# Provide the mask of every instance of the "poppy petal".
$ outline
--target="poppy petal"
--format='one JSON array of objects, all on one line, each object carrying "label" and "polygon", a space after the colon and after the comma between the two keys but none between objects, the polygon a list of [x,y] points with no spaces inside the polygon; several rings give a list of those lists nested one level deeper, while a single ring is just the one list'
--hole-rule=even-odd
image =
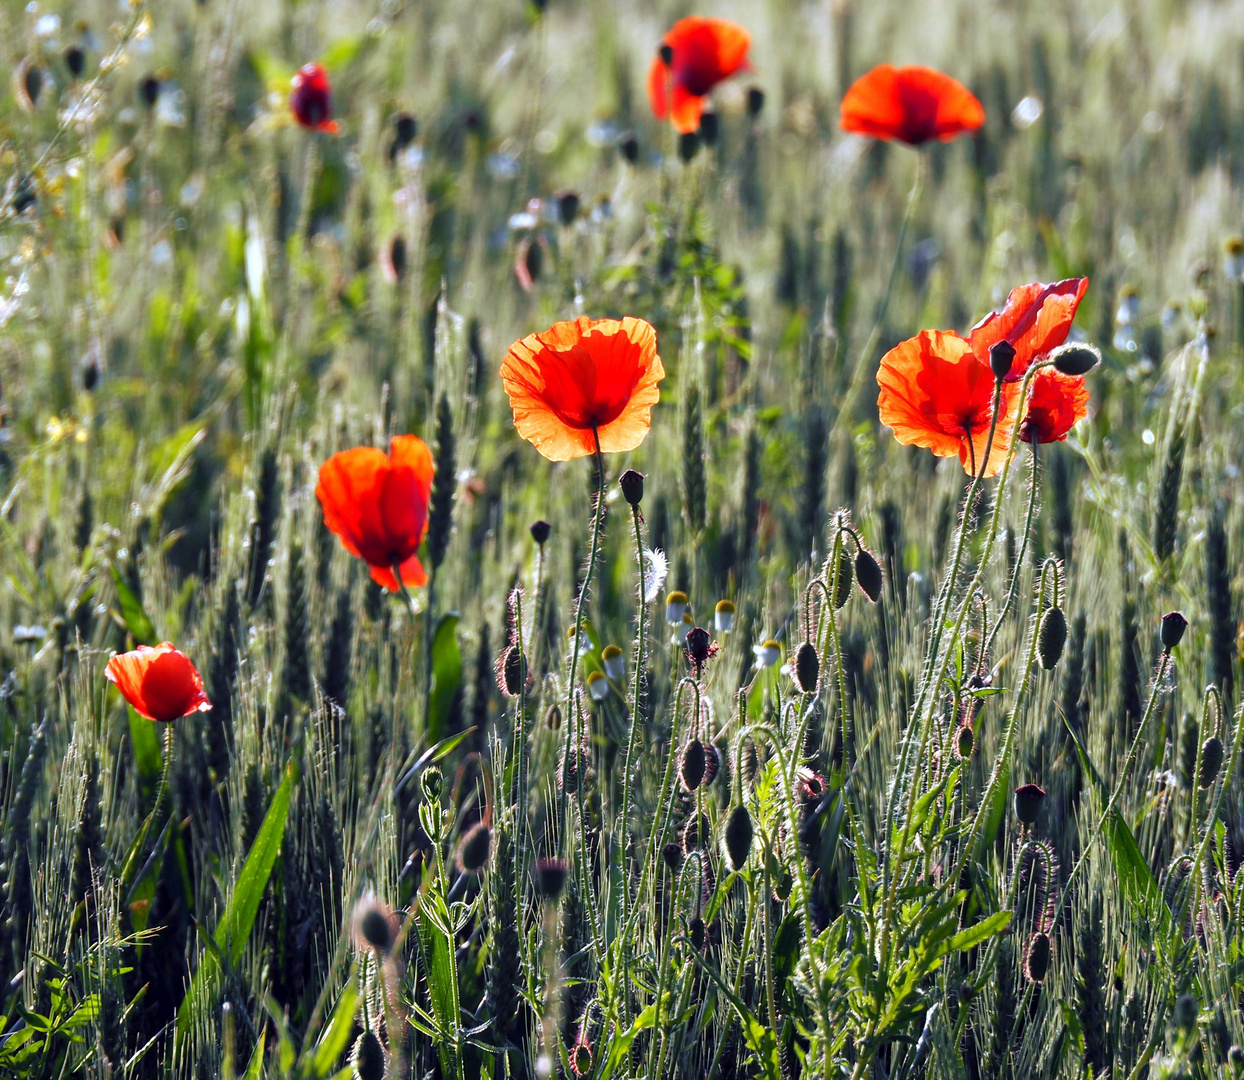
[{"label": "poppy petal", "polygon": [[676,82],[673,87],[670,116],[673,127],[680,135],[698,131],[705,106],[705,100],[703,96],[691,94],[681,84]]},{"label": "poppy petal", "polygon": [[111,657],[105,669],[105,676],[117,686],[120,693],[140,715],[157,722],[169,722],[195,712],[209,710],[211,705],[204,691],[202,679],[189,658],[167,641],[155,646],[141,646],[133,651]]},{"label": "poppy petal", "polygon": [[661,57],[657,55],[653,60],[649,69],[647,86],[650,105],[654,116],[659,120],[665,120],[669,114],[669,92],[670,70]]},{"label": "poppy petal", "polygon": [[891,427],[899,443],[930,449],[937,456],[946,457],[958,455],[962,438],[962,426],[949,430],[938,418],[938,407],[920,385],[923,375],[936,360],[948,366],[956,364],[971,351],[967,342],[952,332],[922,331],[918,336],[902,342],[883,357],[876,377],[881,389],[878,400],[879,418],[884,425]]},{"label": "poppy petal", "polygon": [[844,130],[885,140],[896,139],[916,146],[933,139],[945,141],[978,129],[983,125],[985,116],[982,104],[962,83],[943,73],[924,66],[895,67],[884,63],[864,75],[849,88],[840,106],[840,125]]},{"label": "poppy petal", "polygon": [[1086,379],[1082,376],[1070,376],[1048,368],[1039,371],[1033,380],[1023,422],[1020,428],[1020,438],[1025,442],[1047,443],[1065,440],[1072,427],[1087,415],[1089,395]]},{"label": "poppy petal", "polygon": [[1017,350],[1006,380],[1019,381],[1034,361],[1065,341],[1081,301],[1089,285],[1089,278],[1072,278],[1050,284],[1030,283],[1012,289],[1003,310],[992,312],[974,326],[969,335],[975,355],[984,363],[989,363],[989,348],[1005,339]]}]

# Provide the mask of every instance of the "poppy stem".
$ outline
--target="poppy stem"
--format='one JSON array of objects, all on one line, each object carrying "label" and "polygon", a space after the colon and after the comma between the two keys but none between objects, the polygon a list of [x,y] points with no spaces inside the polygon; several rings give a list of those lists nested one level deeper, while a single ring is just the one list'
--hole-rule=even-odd
[{"label": "poppy stem", "polygon": [[151,820],[153,824],[157,822],[167,797],[174,746],[174,722],[165,723],[164,738],[164,755],[163,766],[155,801],[151,814]]},{"label": "poppy stem", "polygon": [[884,293],[870,335],[857,358],[855,368],[841,407],[831,427],[829,441],[831,445],[839,426],[844,420],[849,423],[877,347],[902,260],[906,236],[922,196],[928,167],[926,154],[918,153],[915,173],[898,235],[895,253]]},{"label": "poppy stem", "polygon": [[1035,433],[1031,441],[1032,457],[1029,497],[1021,546],[1013,568],[1006,597],[986,638],[981,653],[982,657],[987,657],[1005,619],[1017,598],[1020,577],[1027,554],[1036,514],[1038,487],[1038,441]]}]

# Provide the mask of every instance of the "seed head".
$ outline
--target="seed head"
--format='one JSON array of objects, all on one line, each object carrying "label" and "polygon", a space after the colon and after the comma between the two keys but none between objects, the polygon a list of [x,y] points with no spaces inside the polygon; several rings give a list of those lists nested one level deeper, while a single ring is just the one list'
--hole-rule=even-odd
[{"label": "seed head", "polygon": [[996,379],[1000,382],[1009,374],[1016,352],[1014,346],[1006,340],[1001,340],[989,348],[990,367]]},{"label": "seed head", "polygon": [[538,520],[530,526],[530,533],[534,541],[541,546],[548,540],[551,532],[551,526],[549,522],[542,520]]},{"label": "seed head", "polygon": [[672,873],[677,873],[681,867],[684,858],[682,848],[679,843],[671,841],[663,846],[662,851],[662,857],[666,865]]}]

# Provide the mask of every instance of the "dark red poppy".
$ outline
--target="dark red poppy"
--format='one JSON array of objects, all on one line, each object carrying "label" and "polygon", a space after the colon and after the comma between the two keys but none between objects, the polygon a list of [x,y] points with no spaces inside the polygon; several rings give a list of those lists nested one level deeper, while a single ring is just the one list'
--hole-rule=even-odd
[{"label": "dark red poppy", "polygon": [[1073,426],[1087,414],[1089,392],[1084,376],[1068,376],[1050,368],[1042,368],[1032,380],[1025,416],[1020,425],[1019,438],[1026,443],[1047,443],[1064,440]]},{"label": "dark red poppy", "polygon": [[194,713],[211,709],[211,704],[204,691],[202,679],[189,658],[167,641],[154,647],[145,645],[126,653],[112,655],[105,669],[105,677],[115,684],[122,695],[139,714],[151,720],[166,723]]},{"label": "dark red poppy", "polygon": [[690,134],[698,129],[707,96],[715,86],[748,66],[747,56],[751,39],[747,30],[735,23],[718,18],[690,17],[678,21],[665,36],[660,50],[651,65],[648,80],[648,92],[653,113],[660,120],[670,118],[676,131]]},{"label": "dark red poppy", "polygon": [[987,463],[983,461],[993,414],[996,382],[990,368],[976,359],[967,340],[952,332],[926,330],[896,346],[883,357],[876,377],[880,388],[878,404],[880,422],[891,427],[898,442],[928,448],[939,457],[958,456],[968,474],[982,470],[985,477],[994,476],[1005,460],[1013,432],[1020,389],[1012,384],[1003,384],[1000,402],[1000,414]]},{"label": "dark red poppy", "polygon": [[416,553],[427,530],[429,501],[434,471],[432,454],[425,442],[414,435],[394,436],[388,455],[373,447],[358,447],[335,454],[320,466],[316,494],[323,509],[325,524],[341,541],[346,550],[368,563],[373,581],[394,592],[401,588],[393,568],[400,567],[402,582],[409,586],[423,586],[428,577]]},{"label": "dark red poppy", "polygon": [[310,63],[300,69],[293,77],[289,101],[291,110],[297,122],[303,127],[311,130],[334,133],[340,129],[332,117],[331,86],[326,72],[320,64]]},{"label": "dark red poppy", "polygon": [[914,146],[933,140],[947,141],[980,128],[986,115],[980,101],[961,83],[949,76],[930,68],[921,66],[896,67],[883,63],[854,82],[843,98],[840,109],[840,124],[843,130],[886,140],[898,140]]},{"label": "dark red poppy", "polygon": [[1006,340],[1014,347],[1016,353],[1005,381],[1012,382],[1021,380],[1032,363],[1065,341],[1079,305],[1089,285],[1088,278],[1071,278],[1051,284],[1032,283],[1016,287],[1010,293],[1003,309],[989,314],[971,330],[969,337],[974,353],[985,364],[989,363],[989,349],[999,341]]}]

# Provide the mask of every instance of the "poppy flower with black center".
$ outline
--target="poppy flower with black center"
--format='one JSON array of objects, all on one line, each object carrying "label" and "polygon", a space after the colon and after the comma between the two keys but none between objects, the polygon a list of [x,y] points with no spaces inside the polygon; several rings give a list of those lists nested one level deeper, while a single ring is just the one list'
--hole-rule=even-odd
[{"label": "poppy flower with black center", "polygon": [[840,125],[843,130],[888,141],[899,140],[915,147],[931,140],[949,141],[963,134],[978,130],[984,123],[985,113],[980,101],[961,83],[944,73],[922,66],[897,67],[883,63],[854,82],[842,100],[840,108]]},{"label": "poppy flower with black center", "polygon": [[999,405],[1000,413],[988,461],[983,460],[992,420],[996,382],[990,367],[977,359],[969,342],[953,332],[926,330],[894,347],[882,359],[877,377],[880,388],[878,403],[880,421],[891,428],[898,442],[928,448],[938,457],[958,456],[968,475],[994,476],[1007,456],[1018,410],[1019,387],[1003,383]]},{"label": "poppy flower with black center", "polygon": [[1047,443],[1065,440],[1072,427],[1087,414],[1089,392],[1084,376],[1070,376],[1049,368],[1042,368],[1034,377],[1031,385],[1025,415],[1019,427],[1019,438],[1026,443]]},{"label": "poppy flower with black center", "polygon": [[648,92],[653,113],[660,120],[670,119],[676,131],[685,134],[697,131],[705,106],[705,99],[716,85],[748,67],[747,56],[751,39],[747,29],[722,18],[690,17],[679,20],[663,38],[662,45],[651,65],[648,78]]},{"label": "poppy flower with black center", "polygon": [[331,86],[325,69],[318,63],[308,63],[293,76],[289,101],[291,110],[298,124],[309,130],[334,133],[340,129],[332,117]]},{"label": "poppy flower with black center", "polygon": [[973,327],[968,338],[978,359],[986,365],[990,361],[989,349],[1005,339],[1016,351],[1005,381],[1013,382],[1021,381],[1031,364],[1064,343],[1089,282],[1089,278],[1072,278],[1050,284],[1030,283],[1012,289],[1003,310],[991,313]]},{"label": "poppy flower with black center", "polygon": [[656,331],[648,322],[633,318],[594,320],[582,316],[574,321],[558,322],[542,333],[530,335],[513,344],[501,366],[500,375],[511,404],[516,431],[550,461],[565,461],[597,452],[612,453],[634,450],[649,431],[651,407],[660,400],[658,384],[666,375],[656,348]]},{"label": "poppy flower with black center", "polygon": [[202,678],[189,658],[167,641],[154,647],[143,645],[132,651],[111,656],[105,670],[105,677],[115,684],[126,701],[141,715],[151,720],[166,723],[197,712],[211,710],[211,704],[204,690]]},{"label": "poppy flower with black center", "polygon": [[385,588],[396,592],[400,587],[394,568],[399,566],[402,582],[409,587],[426,585],[428,577],[416,553],[427,530],[429,501],[434,471],[433,456],[427,445],[415,435],[403,435],[392,438],[389,455],[373,447],[358,447],[337,453],[320,465],[316,495],[322,507],[327,528],[338,536],[346,550],[368,563],[372,579]]}]

